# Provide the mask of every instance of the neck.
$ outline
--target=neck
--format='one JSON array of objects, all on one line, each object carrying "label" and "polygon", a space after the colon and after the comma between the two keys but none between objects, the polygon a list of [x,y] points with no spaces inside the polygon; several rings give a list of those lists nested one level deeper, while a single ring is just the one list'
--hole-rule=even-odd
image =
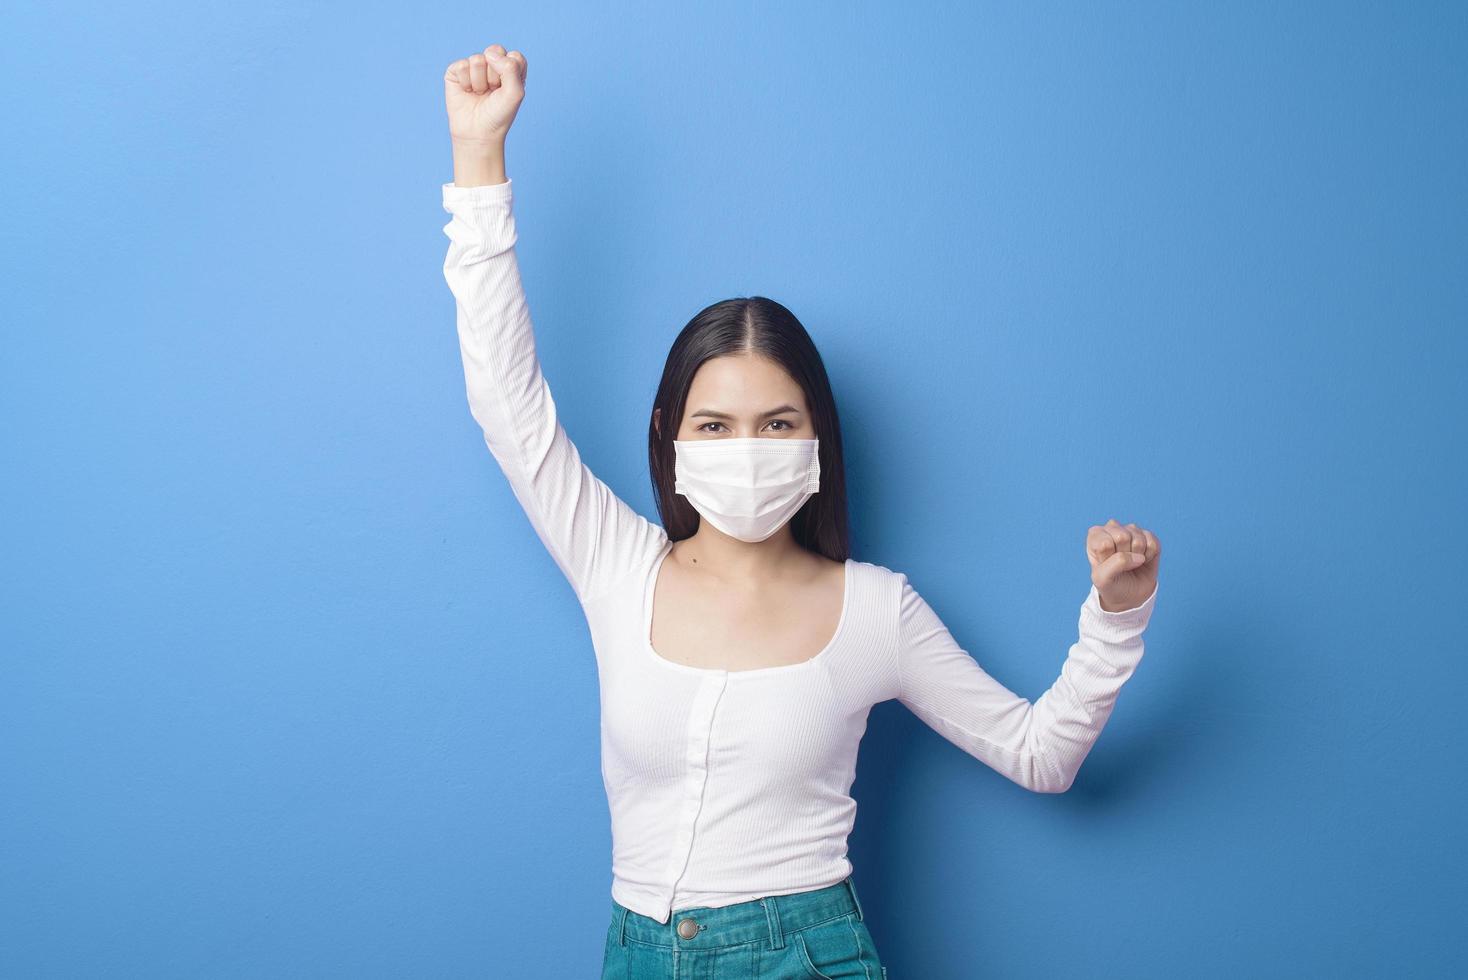
[{"label": "neck", "polygon": [[805,549],[795,542],[788,522],[769,538],[759,542],[747,542],[723,533],[706,521],[701,521],[697,532],[678,544],[680,560],[700,570],[733,580],[767,580],[777,575],[781,568],[788,570],[792,560],[798,560],[805,555]]}]

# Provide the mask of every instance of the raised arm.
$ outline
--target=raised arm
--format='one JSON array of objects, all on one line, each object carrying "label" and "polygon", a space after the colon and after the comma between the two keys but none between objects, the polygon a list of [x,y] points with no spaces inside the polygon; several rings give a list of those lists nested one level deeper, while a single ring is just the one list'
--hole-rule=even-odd
[{"label": "raised arm", "polygon": [[1121,689],[1133,673],[1144,653],[1143,635],[1156,600],[1158,544],[1154,535],[1137,528],[1137,553],[1128,552],[1132,532],[1113,521],[1091,529],[1087,546],[1095,578],[1100,579],[1113,600],[1105,605],[1136,604],[1110,611],[1102,606],[1103,595],[1094,582],[1080,610],[1077,641],[1072,645],[1056,682],[1033,704],[996,681],[958,644],[930,606],[900,572],[902,587],[898,643],[899,700],[940,735],[1019,785],[1039,793],[1062,793],[1071,787],[1082,764],[1109,719]]},{"label": "raised arm", "polygon": [[443,274],[456,300],[458,333],[470,411],[532,526],[582,603],[590,601],[661,548],[663,530],[630,508],[590,471],[560,424],[556,405],[539,363],[530,316],[518,269],[511,183],[504,171],[504,137],[523,97],[526,63],[522,55],[492,44],[485,52],[453,63],[445,74],[447,105],[454,148],[455,181],[442,185],[443,208],[453,216],[443,229],[449,241]]}]

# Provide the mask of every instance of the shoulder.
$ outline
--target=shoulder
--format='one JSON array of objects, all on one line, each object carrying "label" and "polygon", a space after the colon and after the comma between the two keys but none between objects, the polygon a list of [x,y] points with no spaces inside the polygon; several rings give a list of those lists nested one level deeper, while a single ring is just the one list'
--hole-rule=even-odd
[{"label": "shoulder", "polygon": [[916,596],[907,574],[879,563],[851,559],[853,578],[860,583],[871,597],[891,609],[893,613],[899,612],[902,606]]},{"label": "shoulder", "polygon": [[906,585],[908,581],[907,575],[882,564],[854,559],[849,559],[855,571],[871,581],[891,587],[896,588]]}]

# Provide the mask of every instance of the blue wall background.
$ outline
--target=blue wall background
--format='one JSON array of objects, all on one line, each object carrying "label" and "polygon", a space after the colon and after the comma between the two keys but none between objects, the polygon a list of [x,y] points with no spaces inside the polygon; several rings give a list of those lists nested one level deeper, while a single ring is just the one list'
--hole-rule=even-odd
[{"label": "blue wall background", "polygon": [[1147,655],[1071,792],[1050,798],[1025,792],[948,744],[893,701],[875,708],[863,747],[852,854],[871,927],[894,978],[1455,976],[1466,971],[1463,820],[1465,278],[1465,8],[1448,4],[707,4],[276,4],[28,5],[7,13],[4,296],[0,735],[0,973],[17,977],[593,977],[599,967],[610,885],[610,830],[599,770],[595,663],[578,606],[502,480],[467,410],[443,260],[439,183],[453,179],[440,83],[446,63],[498,40],[529,55],[529,93],[510,141],[522,261],[546,371],[583,457],[635,507],[655,516],[643,452],[647,410],[671,337],[704,304],[736,294],[770,294],[796,310],[823,349],[844,414],[858,558],[906,572],[981,664],[1031,699],[1055,680],[1088,587],[1085,528],[1113,516],[1154,529],[1165,548]]}]

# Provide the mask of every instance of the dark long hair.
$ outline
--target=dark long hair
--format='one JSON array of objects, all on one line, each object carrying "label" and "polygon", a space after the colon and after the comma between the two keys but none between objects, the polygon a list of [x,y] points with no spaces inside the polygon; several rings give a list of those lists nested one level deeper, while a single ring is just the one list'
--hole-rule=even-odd
[{"label": "dark long hair", "polygon": [[653,407],[660,410],[661,434],[656,424],[649,422],[649,466],[658,511],[668,537],[675,542],[694,535],[701,517],[685,496],[675,493],[675,439],[679,430],[693,376],[705,361],[716,356],[754,352],[779,363],[803,390],[816,436],[819,440],[820,486],[789,521],[794,540],[808,550],[840,562],[851,556],[842,440],[836,404],[820,354],[800,321],[783,305],[762,295],[724,300],[704,308],[687,323],[671,345]]}]

